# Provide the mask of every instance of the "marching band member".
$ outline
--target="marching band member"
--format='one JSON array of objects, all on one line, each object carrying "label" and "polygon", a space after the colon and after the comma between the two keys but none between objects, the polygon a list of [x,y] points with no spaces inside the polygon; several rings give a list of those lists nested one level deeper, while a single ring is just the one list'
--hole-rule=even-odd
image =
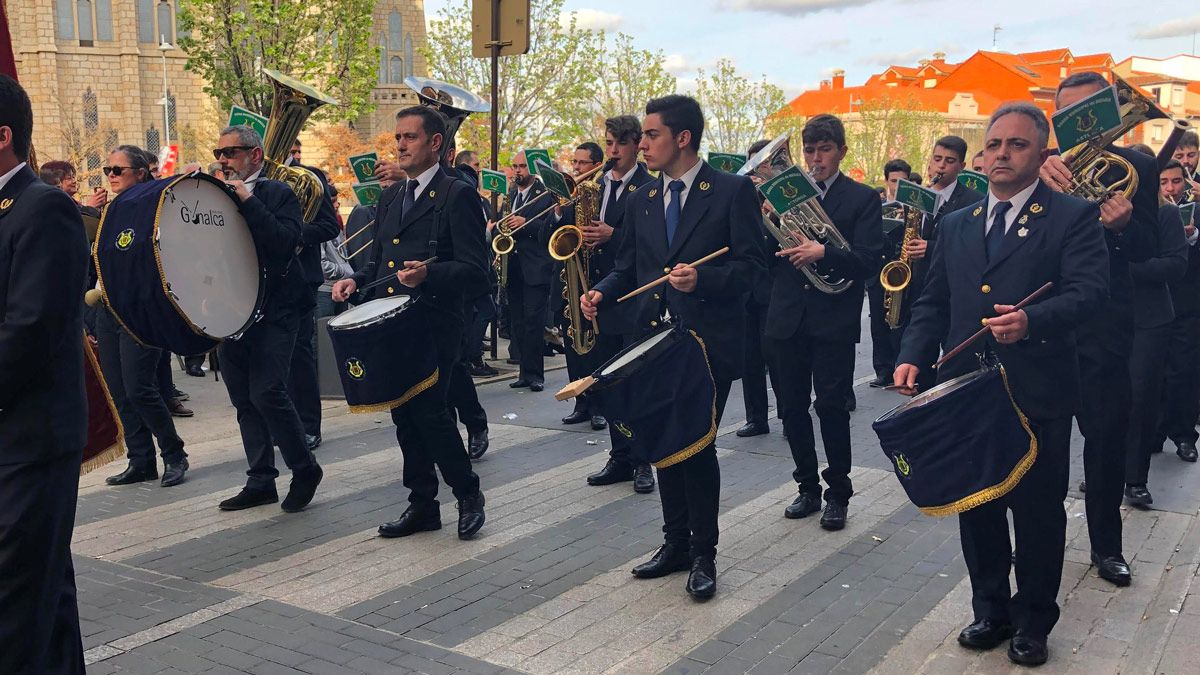
[{"label": "marching band member", "polygon": [[1200,162],[1200,137],[1195,130],[1189,130],[1182,135],[1172,157],[1182,165],[1186,178],[1194,181],[1200,181],[1200,170],[1198,170],[1198,162]]},{"label": "marching band member", "polygon": [[[889,385],[896,363],[895,359],[898,342],[886,320],[886,312],[884,306],[884,291],[877,275],[866,279],[864,283],[869,308],[870,330],[872,341],[872,365],[876,376],[868,385],[873,388],[881,388]],[[888,161],[884,166],[885,201],[894,201],[899,180],[907,180],[912,172],[910,164],[905,160],[897,158]],[[883,237],[883,245],[880,249],[879,267],[899,257],[904,227],[898,227]]]},{"label": "marching band member", "polygon": [[540,204],[526,208],[523,214],[510,218],[507,227],[520,230],[513,234],[516,243],[508,264],[509,275],[507,289],[509,304],[509,333],[518,353],[513,355],[521,362],[518,379],[508,385],[513,388],[528,388],[535,393],[544,389],[545,326],[547,317],[551,282],[555,263],[547,249],[544,230],[551,217],[548,213],[528,222],[525,215],[535,215],[553,203],[554,196],[543,197],[547,191],[543,184],[533,176],[536,167],[530,166],[525,153],[521,152],[512,159],[514,187],[509,191],[507,202],[513,212],[536,199]]},{"label": "marching band member", "polygon": [[[821,509],[821,477],[827,485],[821,527],[832,531],[844,528],[849,498],[853,494],[848,400],[852,397],[855,344],[859,341],[864,281],[878,275],[880,255],[883,246],[881,204],[874,190],[840,173],[840,164],[847,152],[843,123],[832,115],[818,115],[807,122],[802,132],[804,158],[810,174],[820,193],[817,199],[851,248],[847,251],[810,240],[797,247],[781,250],[773,270],[773,286],[766,324],[767,350],[779,384],[784,428],[796,467],[793,473],[800,495],[785,509],[785,518],[802,518]],[[800,270],[817,261],[837,277],[854,281],[844,293],[831,294],[814,287]],[[818,476],[814,431],[809,411],[810,405],[816,410],[829,466]]]},{"label": "marching band member", "polygon": [[[1017,404],[1030,416],[1038,442],[1037,459],[1010,494],[962,513],[959,518],[961,542],[972,585],[974,621],[959,634],[958,643],[973,649],[992,649],[1012,637],[1007,656],[1015,663],[1035,666],[1047,660],[1046,638],[1060,616],[1056,601],[1064,560],[1066,516],[1063,504],[1067,491],[1071,418],[1080,408],[1080,382],[1074,354],[1074,331],[1101,309],[1105,298],[1108,268],[1096,206],[1052,190],[1037,174],[1048,154],[1049,125],[1043,113],[1032,104],[1020,102],[1002,105],[990,118],[984,145],[990,184],[986,203],[948,215],[943,222],[924,290],[914,306],[893,382],[913,394],[919,374],[937,359],[940,343],[957,344],[978,330],[981,318],[989,321],[990,335],[980,342],[997,354],[1007,370]],[[939,382],[978,368],[976,350],[967,350],[937,371]],[[1049,296],[1014,313],[1010,305],[1051,280],[1055,285]],[[1007,514],[1011,508],[1015,531],[1018,592],[1013,596],[1008,585],[1012,554]]]},{"label": "marching band member", "polygon": [[[764,262],[759,237],[760,212],[753,185],[747,178],[718,172],[697,157],[705,121],[698,102],[688,96],[670,95],[648,102],[639,147],[649,168],[660,172],[660,177],[625,196],[624,236],[613,271],[581,298],[581,309],[588,320],[611,310],[621,295],[669,271],[669,288],[637,296],[635,324],[641,331],[653,330],[668,315],[696,332],[704,342],[716,387],[716,419],[718,426],[732,381],[740,377],[743,364],[745,300],[753,279],[761,273]],[[650,560],[631,570],[638,578],[654,578],[690,568],[686,591],[698,600],[712,597],[716,589],[715,557],[718,534],[720,475],[715,445],[711,443],[692,456],[658,472],[664,519],[665,542]],[[731,252],[697,269],[685,265],[727,245]]]},{"label": "marching band member", "polygon": [[[388,539],[441,528],[437,467],[458,501],[458,538],[471,539],[485,522],[484,497],[447,403],[448,378],[462,352],[464,298],[487,288],[487,265],[484,216],[474,186],[447,173],[438,161],[446,135],[446,123],[441,114],[424,105],[401,109],[396,116],[397,162],[410,178],[385,190],[378,201],[377,240],[370,263],[352,277],[335,283],[332,299],[343,302],[367,282],[395,277],[395,283],[378,288],[383,298],[410,290],[420,294],[420,302],[429,307],[429,327],[437,351],[438,382],[391,412],[403,458],[403,483],[410,490],[408,507],[397,520],[379,526],[379,535]],[[437,260],[426,265],[420,262],[436,255]]]},{"label": "marching band member", "polygon": [[236,413],[249,466],[247,483],[238,495],[220,502],[220,510],[234,511],[277,502],[274,443],[293,473],[290,490],[280,506],[287,512],[301,511],[312,499],[324,473],[306,443],[303,426],[288,392],[288,373],[302,317],[308,315],[315,301],[301,270],[296,248],[301,243],[302,217],[300,204],[290,186],[264,177],[262,138],[250,127],[238,125],[222,129],[214,156],[220,161],[239,202],[239,209],[246,220],[267,270],[267,294],[262,319],[254,323],[238,340],[226,340],[218,347],[225,383]]},{"label": "marching band member", "polygon": [[[751,437],[769,433],[767,387],[768,369],[766,364],[764,331],[771,290],[771,284],[769,274],[755,281],[747,301],[746,339],[745,366],[742,381],[743,401],[746,413],[746,423],[734,433],[739,437]],[[764,227],[760,227],[760,235],[765,257],[776,249],[775,240]],[[752,144],[747,151],[747,158],[752,157],[771,142],[767,139],[761,139]],[[769,209],[760,193],[759,200],[765,210],[764,217],[770,217],[766,213]],[[778,392],[774,379],[772,375],[772,388]],[[757,177],[751,174],[751,180],[756,181]]]}]

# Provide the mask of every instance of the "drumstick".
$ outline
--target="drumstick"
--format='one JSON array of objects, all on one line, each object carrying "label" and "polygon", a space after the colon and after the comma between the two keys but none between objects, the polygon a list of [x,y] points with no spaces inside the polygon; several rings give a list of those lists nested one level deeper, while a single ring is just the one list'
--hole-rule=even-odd
[{"label": "drumstick", "polygon": [[[987,324],[985,319],[985,326],[947,353],[932,366],[935,370],[951,359],[959,354],[975,341],[991,331]],[[1009,313],[1019,311],[1042,295],[1053,287],[1053,282],[1048,282],[1016,304]]]},{"label": "drumstick", "polygon": [[[390,275],[381,278],[363,287],[360,291],[365,291],[383,284],[397,279],[395,275]],[[432,256],[434,257],[421,261],[416,266],[406,269],[418,269],[436,261],[438,256]]]},{"label": "drumstick", "polygon": [[[634,290],[621,297],[616,301],[619,303],[636,296],[660,285],[668,281],[670,275],[667,274]],[[685,266],[685,268],[692,268],[716,258],[728,252],[730,248],[726,246],[718,250],[705,256],[700,259]]]}]

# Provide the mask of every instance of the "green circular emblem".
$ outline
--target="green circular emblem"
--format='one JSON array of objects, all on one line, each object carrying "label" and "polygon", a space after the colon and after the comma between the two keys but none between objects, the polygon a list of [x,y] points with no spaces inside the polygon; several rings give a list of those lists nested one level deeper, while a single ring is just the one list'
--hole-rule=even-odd
[{"label": "green circular emblem", "polygon": [[133,229],[125,229],[118,234],[115,244],[117,249],[123,251],[127,250],[133,242],[135,233]]},{"label": "green circular emblem", "polygon": [[356,358],[351,358],[346,361],[347,372],[352,379],[357,380],[362,380],[365,375],[365,370],[362,365],[360,360]]}]

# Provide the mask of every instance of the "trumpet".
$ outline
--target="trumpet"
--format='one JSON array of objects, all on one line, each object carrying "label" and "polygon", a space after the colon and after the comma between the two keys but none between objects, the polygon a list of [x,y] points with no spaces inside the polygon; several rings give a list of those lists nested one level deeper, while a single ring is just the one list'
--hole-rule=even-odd
[{"label": "trumpet", "polygon": [[604,164],[576,177],[572,177],[564,174],[563,177],[572,195],[571,199],[559,199],[538,213],[526,219],[524,223],[516,227],[507,227],[507,221],[546,195],[554,195],[550,191],[544,192],[511,213],[500,219],[495,225],[499,232],[492,242],[493,251],[498,255],[507,255],[516,247],[512,236],[527,224],[538,219],[556,207],[565,207],[576,203],[580,200],[579,191],[579,185],[597,174],[611,169],[615,164],[615,160],[611,159]]}]

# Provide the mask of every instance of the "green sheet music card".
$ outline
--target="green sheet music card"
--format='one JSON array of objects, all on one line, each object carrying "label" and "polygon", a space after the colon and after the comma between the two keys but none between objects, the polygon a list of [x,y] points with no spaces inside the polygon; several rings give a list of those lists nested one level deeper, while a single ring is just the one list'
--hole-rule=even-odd
[{"label": "green sheet music card", "polygon": [[1121,125],[1120,107],[1115,87],[1108,87],[1053,114],[1052,125],[1059,149],[1065,151],[1087,141],[1095,138]]},{"label": "green sheet music card", "polygon": [[1179,209],[1182,220],[1184,226],[1193,225],[1197,202],[1192,202],[1186,204],[1180,205]]},{"label": "green sheet music card", "polygon": [[746,156],[733,153],[724,153],[710,152],[708,155],[708,163],[714,168],[720,171],[728,173],[735,173],[748,161]]},{"label": "green sheet music card", "polygon": [[546,188],[561,198],[568,200],[572,198],[571,191],[565,179],[561,173],[555,170],[547,163],[540,158],[534,160],[537,167],[537,174],[541,179]]},{"label": "green sheet music card", "polygon": [[816,186],[806,174],[794,166],[780,173],[770,180],[760,185],[759,190],[770,203],[778,214],[782,214],[816,196],[819,192]]},{"label": "green sheet music card", "polygon": [[487,169],[482,170],[481,182],[483,189],[500,194],[507,194],[508,190],[507,177],[504,172]]},{"label": "green sheet music card", "polygon": [[547,149],[526,149],[525,154],[529,172],[533,175],[540,176],[540,174],[536,167],[537,161],[540,160],[548,166],[552,166],[551,157]]},{"label": "green sheet music card", "polygon": [[360,205],[372,205],[377,204],[382,192],[382,188],[379,182],[375,181],[359,183],[352,184],[352,189]]},{"label": "green sheet music card", "polygon": [[356,178],[359,183],[366,183],[375,181],[375,170],[378,160],[378,156],[376,152],[369,152],[348,157],[348,162]]},{"label": "green sheet music card", "polygon": [[268,119],[245,108],[236,105],[232,105],[227,126],[243,125],[254,129],[261,137],[265,137]]},{"label": "green sheet music card", "polygon": [[986,195],[988,191],[988,179],[986,175],[972,170],[963,170],[958,175],[957,182],[967,188]]},{"label": "green sheet music card", "polygon": [[898,184],[896,191],[896,201],[915,208],[927,214],[934,214],[937,201],[937,192],[909,181],[901,179]]}]

